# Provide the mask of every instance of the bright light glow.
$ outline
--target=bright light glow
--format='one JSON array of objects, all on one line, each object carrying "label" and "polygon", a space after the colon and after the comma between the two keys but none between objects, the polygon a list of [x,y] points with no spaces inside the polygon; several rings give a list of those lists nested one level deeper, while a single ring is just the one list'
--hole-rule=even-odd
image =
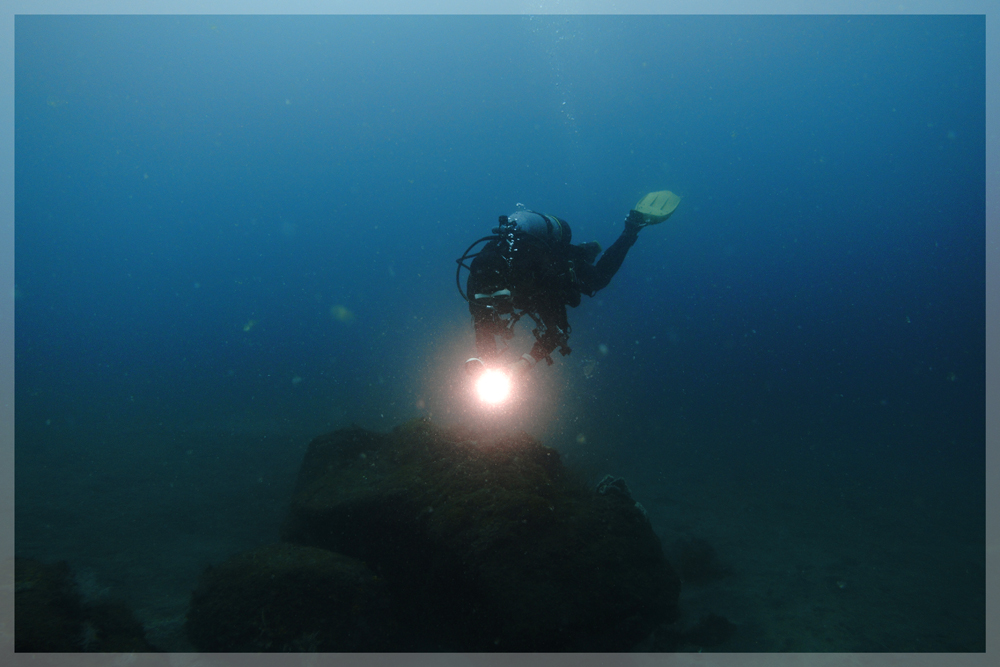
[{"label": "bright light glow", "polygon": [[510,393],[511,387],[511,382],[509,376],[504,372],[497,370],[486,370],[480,376],[476,382],[476,390],[480,399],[484,402],[492,404],[496,404],[506,400]]}]

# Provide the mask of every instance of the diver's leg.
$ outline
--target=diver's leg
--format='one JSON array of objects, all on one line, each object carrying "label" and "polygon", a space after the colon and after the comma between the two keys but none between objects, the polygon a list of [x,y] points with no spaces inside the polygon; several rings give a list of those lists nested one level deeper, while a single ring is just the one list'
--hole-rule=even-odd
[{"label": "diver's leg", "polygon": [[626,228],[615,242],[602,255],[595,266],[595,276],[593,282],[586,287],[595,292],[606,287],[620,268],[629,250],[634,244],[638,237],[638,229],[626,225]]}]

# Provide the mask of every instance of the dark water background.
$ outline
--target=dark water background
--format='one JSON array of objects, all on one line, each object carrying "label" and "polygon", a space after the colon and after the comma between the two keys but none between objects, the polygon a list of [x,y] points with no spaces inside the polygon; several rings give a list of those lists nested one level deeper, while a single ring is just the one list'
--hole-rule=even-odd
[{"label": "dark water background", "polygon": [[469,315],[454,286],[455,257],[519,203],[569,220],[576,240],[614,241],[629,208],[649,190],[671,189],[684,199],[668,223],[644,230],[612,285],[571,312],[573,354],[536,373],[521,414],[508,417],[595,475],[614,471],[647,494],[697,492],[717,503],[699,519],[727,516],[781,489],[785,509],[802,524],[823,523],[806,512],[844,498],[860,521],[891,506],[891,525],[907,524],[914,551],[932,543],[942,554],[921,576],[964,571],[944,604],[971,634],[922,644],[901,627],[881,650],[979,650],[984,644],[984,545],[985,369],[985,21],[980,17],[18,17],[15,24],[16,536],[18,555],[71,560],[90,594],[124,595],[169,636],[200,568],[252,545],[273,541],[308,438],[352,422],[381,431],[421,414],[445,422],[476,417],[461,405],[461,361],[474,351]]}]

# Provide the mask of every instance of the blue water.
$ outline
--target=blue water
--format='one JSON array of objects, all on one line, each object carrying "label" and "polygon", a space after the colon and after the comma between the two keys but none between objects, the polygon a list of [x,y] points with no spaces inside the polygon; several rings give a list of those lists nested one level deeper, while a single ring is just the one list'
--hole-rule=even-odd
[{"label": "blue water", "polygon": [[[912,570],[944,591],[908,629],[893,613],[912,602],[887,595],[842,607],[880,639],[858,643],[854,630],[817,639],[801,628],[772,634],[805,636],[801,643],[741,642],[739,650],[982,650],[985,645],[983,576],[985,411],[985,21],[983,17],[92,17],[18,16],[15,37],[16,356],[17,554],[70,561],[94,586],[128,598],[166,645],[178,647],[177,619],[199,569],[249,546],[273,540],[308,438],[351,423],[384,431],[416,415],[445,422],[476,418],[463,402],[462,360],[474,354],[470,316],[455,288],[455,258],[519,204],[569,220],[575,240],[615,241],[627,212],[648,191],[670,189],[683,199],[667,223],[645,229],[610,286],[570,312],[573,353],[533,372],[521,413],[506,416],[590,471],[630,477],[667,546],[678,533],[710,535],[725,556],[727,531],[706,524],[754,501],[728,494],[751,478],[786,493],[787,519],[815,526],[799,493],[845,499],[859,525],[889,507],[916,552],[942,542],[939,530],[952,529],[938,561]],[[670,483],[719,505],[698,511],[705,526],[680,529],[648,498]],[[862,570],[874,546],[844,556]],[[817,544],[843,544],[843,535],[813,536]],[[751,627],[749,606],[728,615]],[[945,606],[962,635],[942,625]],[[709,603],[725,609],[726,595],[716,590]]]}]

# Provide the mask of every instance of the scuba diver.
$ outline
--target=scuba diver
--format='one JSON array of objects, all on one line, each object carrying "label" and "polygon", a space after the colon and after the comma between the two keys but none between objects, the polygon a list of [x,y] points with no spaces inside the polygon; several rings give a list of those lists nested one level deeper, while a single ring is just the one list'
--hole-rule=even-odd
[{"label": "scuba diver", "polygon": [[[466,370],[473,376],[498,365],[517,321],[526,314],[535,324],[533,348],[507,367],[513,378],[522,375],[543,360],[552,365],[551,353],[558,349],[561,355],[570,355],[569,339],[571,328],[567,319],[566,306],[577,307],[583,294],[591,296],[608,285],[621,266],[628,251],[636,241],[641,228],[666,221],[681,200],[669,190],[647,194],[626,217],[622,234],[604,253],[598,242],[573,245],[571,227],[561,218],[528,210],[519,210],[508,216],[501,216],[493,234],[478,240],[457,261],[459,265],[456,277],[459,291],[468,302],[473,321],[478,357],[466,361]],[[467,286],[463,292],[460,277],[462,267],[470,271]],[[471,252],[479,243],[486,243],[478,253]],[[498,351],[497,336],[506,344]],[[463,263],[472,258],[470,267]]]}]

